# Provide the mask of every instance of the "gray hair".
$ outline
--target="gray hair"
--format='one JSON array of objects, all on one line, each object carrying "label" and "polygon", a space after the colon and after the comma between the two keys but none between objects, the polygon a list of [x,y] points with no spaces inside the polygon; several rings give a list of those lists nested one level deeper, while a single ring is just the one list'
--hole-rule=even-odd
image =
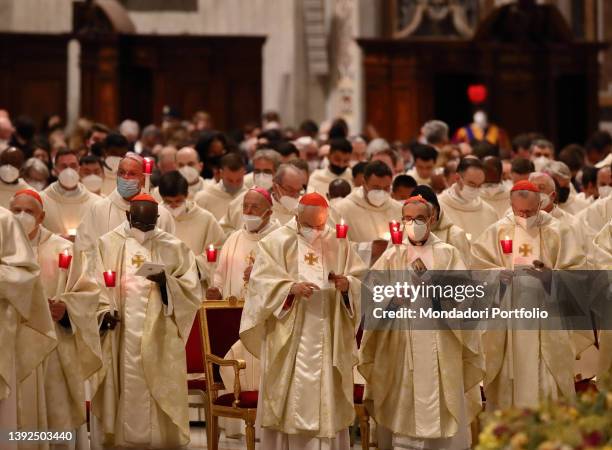
[{"label": "gray hair", "polygon": [[410,200],[411,199],[407,199],[402,205],[402,215],[404,207],[410,204],[416,204],[425,205],[427,208],[429,218],[430,217],[435,214],[434,213],[434,206],[429,202],[428,201],[422,202],[418,200],[414,199]]},{"label": "gray hair", "polygon": [[275,172],[277,170],[280,164],[280,155],[277,151],[270,149],[260,149],[255,152],[252,158],[252,162],[260,159],[264,159],[273,163]]},{"label": "gray hair", "polygon": [[48,179],[50,174],[49,170],[47,166],[44,162],[37,158],[32,157],[25,161],[21,171],[23,176],[24,175],[28,174],[31,169],[42,174]]},{"label": "gray hair", "polygon": [[322,206],[306,205],[302,204],[298,204],[297,210],[297,214],[298,216],[305,212],[305,211],[309,211],[311,209],[318,209],[323,208]]},{"label": "gray hair", "polygon": [[366,153],[368,158],[370,158],[375,154],[392,148],[387,141],[381,138],[375,138],[368,144]]},{"label": "gray hair", "polygon": [[571,179],[571,172],[568,166],[564,163],[560,161],[554,160],[548,163],[541,171],[552,176],[556,176],[560,178],[567,179]]},{"label": "gray hair", "polygon": [[273,181],[277,184],[282,184],[285,175],[288,171],[292,171],[297,174],[302,172],[301,170],[292,164],[288,163],[282,163],[278,168],[274,176]]},{"label": "gray hair", "polygon": [[536,180],[542,180],[546,185],[548,189],[549,187],[550,192],[554,192],[556,188],[555,185],[553,178],[547,173],[541,172],[532,172],[529,176],[528,181],[533,182]]},{"label": "gray hair", "polygon": [[438,145],[448,141],[449,127],[445,122],[438,120],[432,120],[425,123],[422,128],[422,133],[427,143],[433,145]]}]

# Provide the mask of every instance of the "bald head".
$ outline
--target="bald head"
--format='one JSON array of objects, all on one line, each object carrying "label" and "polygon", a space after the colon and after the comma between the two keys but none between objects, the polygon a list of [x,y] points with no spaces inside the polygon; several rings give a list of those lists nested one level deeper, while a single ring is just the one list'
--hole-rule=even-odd
[{"label": "bald head", "polygon": [[534,172],[529,175],[528,180],[537,186],[541,193],[548,195],[555,192],[555,184],[553,178],[549,174],[541,172]]},{"label": "bald head", "polygon": [[158,204],[150,201],[132,201],[130,204],[130,210],[127,214],[128,221],[130,222],[131,227],[136,228],[144,232],[149,231],[154,229],[156,225],[158,217]]},{"label": "bald head", "polygon": [[351,193],[351,188],[350,184],[345,179],[338,178],[330,182],[329,187],[329,196],[328,194],[329,199],[339,198],[343,198],[347,196]]},{"label": "bald head", "polygon": [[493,156],[488,156],[483,159],[483,167],[485,174],[485,183],[501,183],[502,179],[503,171],[503,167],[501,159],[497,157]]},{"label": "bald head", "polygon": [[44,220],[45,214],[43,207],[39,201],[29,195],[17,195],[12,198],[9,207],[10,211],[15,215],[23,213],[31,215],[35,220],[35,227],[29,234],[29,238],[33,239],[37,234],[40,226]]},{"label": "bald head", "polygon": [[282,164],[277,171],[273,180],[273,187],[272,192],[277,201],[283,196],[286,196],[298,199],[307,181],[307,175],[302,170],[291,164]]},{"label": "bald head", "polygon": [[322,231],[325,227],[327,221],[328,207],[304,205],[300,204],[298,208],[297,221],[301,227],[311,228]]}]

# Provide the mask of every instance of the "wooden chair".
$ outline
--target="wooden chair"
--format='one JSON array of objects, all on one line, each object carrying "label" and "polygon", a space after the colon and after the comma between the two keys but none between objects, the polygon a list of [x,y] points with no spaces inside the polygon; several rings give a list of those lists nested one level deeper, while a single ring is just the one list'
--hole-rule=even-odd
[{"label": "wooden chair", "polygon": [[[200,321],[200,313],[198,310],[186,345],[186,360],[188,379],[188,394],[190,398],[189,407],[192,408],[204,409],[206,415],[207,403],[206,370],[203,356],[202,337],[202,333]],[[197,401],[193,401],[194,397]]]},{"label": "wooden chair", "polygon": [[[222,417],[242,419],[245,423],[245,435],[248,450],[255,450],[255,425],[258,391],[241,391],[239,371],[245,369],[245,362],[241,360],[229,360],[223,358],[239,338],[240,321],[244,302],[239,300],[235,302],[221,301],[205,301],[201,306],[200,311],[201,333],[207,383],[207,430],[208,448],[212,450],[218,450],[219,434],[218,418]],[[219,371],[219,366],[229,366],[233,367],[235,378],[234,387],[226,387],[233,392],[219,396],[219,391],[225,389]]]}]

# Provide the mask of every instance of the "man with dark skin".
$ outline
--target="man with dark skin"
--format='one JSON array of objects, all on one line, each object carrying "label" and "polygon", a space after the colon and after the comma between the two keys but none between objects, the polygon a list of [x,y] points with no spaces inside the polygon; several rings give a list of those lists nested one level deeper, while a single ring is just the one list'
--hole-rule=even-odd
[{"label": "man with dark skin", "polygon": [[339,178],[330,182],[329,187],[328,199],[331,200],[338,198],[343,198],[347,196],[351,193],[351,186],[349,182],[343,179]]},{"label": "man with dark skin", "polygon": [[9,209],[10,201],[17,191],[31,188],[24,180],[20,178],[20,172],[25,160],[23,151],[14,147],[10,147],[0,154],[0,206]]},{"label": "man with dark skin", "polygon": [[[131,228],[135,228],[143,232],[152,231],[155,227],[159,216],[158,211],[158,204],[147,201],[132,201],[130,207],[130,211],[125,213]],[[156,283],[159,285],[162,301],[166,306],[168,302],[166,288],[166,280],[165,271],[160,273],[148,276],[147,279]],[[102,330],[108,329],[114,329],[119,320],[117,311],[114,317],[109,311],[104,315]]]},{"label": "man with dark skin", "polygon": [[22,167],[25,160],[23,152],[19,149],[15,147],[10,147],[0,154],[0,166],[7,164],[12,166],[18,169],[18,170]]}]

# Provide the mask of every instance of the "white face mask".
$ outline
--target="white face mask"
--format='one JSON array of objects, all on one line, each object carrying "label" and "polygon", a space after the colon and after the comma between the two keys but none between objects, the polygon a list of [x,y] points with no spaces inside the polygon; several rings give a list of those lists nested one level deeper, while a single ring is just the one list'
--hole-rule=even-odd
[{"label": "white face mask", "polygon": [[322,232],[319,230],[308,227],[301,226],[300,233],[307,242],[311,244],[319,238]]},{"label": "white face mask", "polygon": [[137,241],[141,244],[142,244],[149,239],[150,239],[153,234],[154,230],[146,231],[148,232],[143,232],[143,231],[133,227],[131,227],[130,230],[129,234]]},{"label": "white face mask", "polygon": [[373,205],[377,207],[381,206],[387,201],[389,197],[389,193],[383,190],[376,189],[368,191],[367,196],[368,201]]},{"label": "white face mask", "polygon": [[193,184],[197,182],[199,178],[199,174],[197,170],[193,167],[189,166],[184,166],[179,169],[179,173],[187,180],[188,184]]},{"label": "white face mask", "polygon": [[60,185],[66,189],[71,189],[75,188],[78,184],[79,180],[79,176],[78,172],[71,168],[66,168],[59,173],[58,180]]},{"label": "white face mask", "polygon": [[169,205],[164,203],[165,208],[169,211],[174,218],[176,218],[180,216],[185,212],[186,212],[186,205],[187,204],[183,203],[179,206],[175,208],[170,207]]},{"label": "white face mask", "polygon": [[539,212],[527,218],[516,216],[515,217],[515,222],[523,228],[527,230],[532,228],[537,224],[539,215]]},{"label": "white face mask", "polygon": [[318,169],[319,167],[319,161],[315,159],[316,160],[310,160],[308,161],[309,173],[311,173]]},{"label": "white face mask", "polygon": [[541,208],[544,209],[549,207],[552,203],[552,201],[549,195],[542,193],[540,194],[541,200]]},{"label": "white face mask", "polygon": [[41,192],[46,188],[46,183],[42,181],[38,181],[32,180],[31,181],[27,181],[28,185],[35,189],[36,191]]},{"label": "white face mask", "polygon": [[287,209],[288,211],[293,212],[296,210],[299,203],[299,199],[293,197],[285,196],[281,196],[279,200],[279,201],[283,207]]},{"label": "white face mask", "polygon": [[31,215],[23,211],[15,215],[15,217],[20,223],[24,230],[28,235],[35,229],[36,225],[36,219]]},{"label": "white face mask", "polygon": [[249,215],[243,214],[242,218],[244,223],[247,230],[247,231],[252,232],[258,229],[261,225],[263,221],[263,218],[259,216]]},{"label": "white face mask", "polygon": [[19,177],[19,170],[15,167],[6,163],[5,165],[0,166],[0,179],[4,182],[8,184],[14,183]]},{"label": "white face mask", "polygon": [[407,236],[408,234],[409,239],[415,242],[419,242],[423,241],[428,231],[428,224],[418,224],[414,222],[405,225],[405,229]]},{"label": "white face mask", "polygon": [[488,119],[486,114],[482,111],[478,111],[474,114],[473,119],[475,124],[482,128],[486,128],[488,124]]},{"label": "white face mask", "polygon": [[256,173],[258,174],[254,174],[253,178],[254,182],[254,185],[257,186],[261,187],[265,189],[269,189],[272,187],[273,183],[273,176],[272,174],[262,173]]},{"label": "white face mask", "polygon": [[535,169],[536,172],[539,172],[546,166],[551,162],[550,158],[544,156],[540,156],[533,159],[532,163],[533,162]]},{"label": "white face mask", "polygon": [[612,186],[599,186],[598,188],[599,198],[605,198],[610,195],[610,194],[612,191]]},{"label": "white face mask", "polygon": [[101,190],[103,182],[103,178],[95,174],[91,174],[86,176],[81,179],[82,184],[91,192],[97,193]]},{"label": "white face mask", "polygon": [[117,156],[110,156],[105,158],[105,163],[109,168],[112,172],[116,174],[118,170],[120,162],[121,162],[121,158]]},{"label": "white face mask", "polygon": [[480,194],[480,188],[475,188],[471,186],[465,185],[461,188],[461,195],[464,199],[468,201],[472,201],[476,200],[479,196]]},{"label": "white face mask", "polygon": [[500,183],[486,183],[481,186],[482,191],[488,195],[492,195],[491,196],[503,191],[503,185]]}]

